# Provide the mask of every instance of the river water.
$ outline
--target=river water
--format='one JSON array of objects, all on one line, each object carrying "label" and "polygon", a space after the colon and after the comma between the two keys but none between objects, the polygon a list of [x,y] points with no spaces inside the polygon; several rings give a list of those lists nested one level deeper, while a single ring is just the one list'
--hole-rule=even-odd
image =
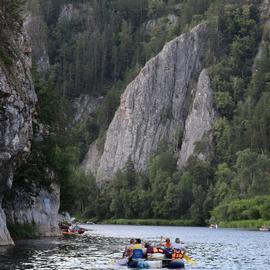
[{"label": "river water", "polygon": [[270,270],[270,232],[265,232],[229,229],[215,229],[187,227],[145,226],[138,226],[96,225],[85,225],[90,231],[81,236],[66,238],[49,238],[43,239],[18,241],[15,247],[4,248],[0,248],[0,270],[17,270],[21,269],[42,270],[109,270],[119,269],[124,270],[128,268],[115,266],[115,260],[121,257],[124,247],[128,244],[129,238],[141,238],[146,241],[154,243],[158,243],[161,235],[173,239],[177,237],[184,241],[189,254],[198,263],[195,265],[186,265],[186,269],[200,270],[204,269],[253,270]]}]

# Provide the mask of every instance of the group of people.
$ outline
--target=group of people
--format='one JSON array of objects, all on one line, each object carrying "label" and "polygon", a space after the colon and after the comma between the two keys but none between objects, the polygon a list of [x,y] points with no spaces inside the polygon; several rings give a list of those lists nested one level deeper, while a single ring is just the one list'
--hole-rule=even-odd
[{"label": "group of people", "polygon": [[73,225],[69,223],[61,223],[60,225],[59,223],[59,228],[60,228],[63,234],[74,233],[82,234],[86,231],[88,230],[86,229],[81,227],[76,223]]},{"label": "group of people", "polygon": [[169,238],[163,239],[165,238],[161,237],[159,246],[153,246],[149,243],[147,242],[143,243],[140,239],[130,239],[130,243],[129,244],[125,249],[125,250],[122,257],[127,258],[128,264],[129,265],[131,265],[133,260],[143,259],[147,259],[150,254],[157,253],[164,254],[164,258],[168,259],[177,260],[183,259],[186,249],[185,251],[184,243],[179,240],[181,239],[177,238],[176,238],[174,242],[171,242]]}]

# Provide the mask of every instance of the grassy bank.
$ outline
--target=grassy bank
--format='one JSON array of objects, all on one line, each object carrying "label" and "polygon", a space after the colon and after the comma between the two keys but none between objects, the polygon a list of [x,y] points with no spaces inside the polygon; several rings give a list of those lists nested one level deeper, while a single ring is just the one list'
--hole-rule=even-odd
[{"label": "grassy bank", "polygon": [[268,221],[260,219],[258,220],[243,220],[237,221],[221,222],[217,225],[219,225],[219,227],[228,228],[238,228],[255,229],[259,229],[262,225],[270,226],[270,222],[268,219]]},{"label": "grassy bank", "polygon": [[175,220],[155,219],[110,219],[102,222],[102,224],[106,224],[125,225],[154,225],[159,226],[157,225],[172,226],[194,226],[194,221],[190,220]]},{"label": "grassy bank", "polygon": [[[105,224],[126,225],[153,225],[157,226],[161,225],[168,226],[195,226],[194,221],[190,220],[176,220],[154,219],[109,219],[102,222],[100,223]],[[254,229],[259,229],[262,225],[270,226],[270,221],[268,221],[260,219],[258,220],[246,220],[236,221],[222,222],[218,223],[219,227],[224,228],[233,228]]]},{"label": "grassy bank", "polygon": [[8,224],[8,229],[13,239],[33,239],[38,237],[39,235],[35,226],[36,225],[30,224]]}]

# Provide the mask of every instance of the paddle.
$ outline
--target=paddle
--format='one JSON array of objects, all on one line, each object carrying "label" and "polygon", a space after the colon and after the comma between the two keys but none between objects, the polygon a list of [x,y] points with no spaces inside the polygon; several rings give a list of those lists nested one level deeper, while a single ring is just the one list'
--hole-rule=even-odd
[{"label": "paddle", "polygon": [[196,261],[186,254],[185,254],[183,258],[189,263],[194,265],[197,264],[197,261]]}]

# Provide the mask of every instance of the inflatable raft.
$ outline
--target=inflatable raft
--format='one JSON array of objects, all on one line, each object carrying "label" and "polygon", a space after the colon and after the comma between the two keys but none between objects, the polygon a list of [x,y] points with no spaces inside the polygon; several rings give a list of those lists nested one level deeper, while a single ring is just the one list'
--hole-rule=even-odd
[{"label": "inflatable raft", "polygon": [[128,261],[128,258],[124,258],[118,261],[116,265],[123,266],[128,266],[129,268],[146,269],[158,269],[162,268],[171,269],[185,269],[185,265],[183,261],[181,260],[174,260],[165,258],[162,254],[152,254],[147,258],[149,259],[139,259]]},{"label": "inflatable raft", "polygon": [[159,260],[154,261],[148,260],[134,260],[127,264],[129,268],[148,269],[158,269],[162,268],[171,269],[185,269],[185,265],[183,261],[171,260]]}]

